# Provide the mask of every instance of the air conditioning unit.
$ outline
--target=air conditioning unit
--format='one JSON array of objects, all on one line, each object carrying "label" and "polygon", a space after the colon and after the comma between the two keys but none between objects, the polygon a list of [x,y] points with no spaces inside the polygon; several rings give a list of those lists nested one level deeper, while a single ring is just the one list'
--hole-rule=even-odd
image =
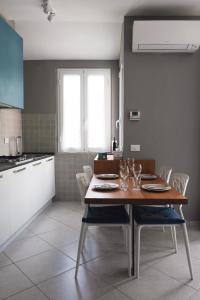
[{"label": "air conditioning unit", "polygon": [[200,45],[200,20],[139,20],[133,22],[132,50],[134,52],[140,52],[144,53],[149,52],[160,52],[167,53],[184,52],[189,53],[194,52],[198,50]]}]

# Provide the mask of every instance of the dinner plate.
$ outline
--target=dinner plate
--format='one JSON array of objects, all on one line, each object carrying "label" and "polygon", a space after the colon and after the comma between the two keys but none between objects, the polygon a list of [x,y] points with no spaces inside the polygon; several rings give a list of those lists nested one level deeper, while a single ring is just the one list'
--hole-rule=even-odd
[{"label": "dinner plate", "polygon": [[141,174],[140,176],[142,180],[148,180],[155,179],[158,177],[156,175],[152,174]]},{"label": "dinner plate", "polygon": [[143,189],[149,191],[158,192],[162,192],[167,191],[171,189],[171,186],[169,186],[161,184],[145,184],[141,186],[142,188]]},{"label": "dinner plate", "polygon": [[118,186],[120,185],[113,183],[109,183],[105,184],[94,184],[92,188],[92,189],[97,190],[103,191],[108,190],[114,190],[120,187]]},{"label": "dinner plate", "polygon": [[119,178],[119,175],[117,174],[100,174],[96,175],[96,178],[101,179],[115,179]]}]

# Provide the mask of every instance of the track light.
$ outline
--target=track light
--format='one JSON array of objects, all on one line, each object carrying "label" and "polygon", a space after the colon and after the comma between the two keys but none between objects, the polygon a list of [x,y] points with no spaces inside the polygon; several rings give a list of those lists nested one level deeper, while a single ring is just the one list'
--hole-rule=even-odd
[{"label": "track light", "polygon": [[56,15],[51,6],[49,2],[49,0],[42,0],[42,5],[44,13],[48,15],[47,18],[50,23],[55,15]]},{"label": "track light", "polygon": [[55,15],[56,15],[55,12],[53,12],[53,11],[49,13],[47,18],[50,23]]}]

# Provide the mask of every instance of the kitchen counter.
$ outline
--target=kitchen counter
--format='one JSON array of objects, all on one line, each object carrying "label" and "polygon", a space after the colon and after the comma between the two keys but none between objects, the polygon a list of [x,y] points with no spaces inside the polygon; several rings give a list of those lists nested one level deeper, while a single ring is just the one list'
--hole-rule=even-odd
[{"label": "kitchen counter", "polygon": [[[12,162],[0,162],[0,172],[2,172],[10,169],[15,168],[19,166],[22,166],[32,162],[36,161],[49,157],[54,156],[54,153],[26,153],[22,154],[27,156],[27,160],[22,161],[20,164],[16,164]],[[32,159],[32,160],[29,159],[33,158]]]}]

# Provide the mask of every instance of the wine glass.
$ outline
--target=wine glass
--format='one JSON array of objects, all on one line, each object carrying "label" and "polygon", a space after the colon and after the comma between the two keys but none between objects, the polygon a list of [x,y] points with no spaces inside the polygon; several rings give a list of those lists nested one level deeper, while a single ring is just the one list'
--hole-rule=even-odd
[{"label": "wine glass", "polygon": [[133,177],[133,171],[134,159],[132,158],[127,158],[127,163],[129,170],[129,176],[132,177]]},{"label": "wine glass", "polygon": [[127,179],[129,175],[129,170],[128,165],[123,166],[125,167],[120,168],[120,176],[123,180],[127,180]]},{"label": "wine glass", "polygon": [[142,165],[140,164],[135,164],[134,162],[133,166],[134,182],[134,186],[135,184],[134,189],[136,190],[140,190],[140,183],[141,179],[140,175],[142,170]]},{"label": "wine glass", "polygon": [[124,161],[120,163],[120,189],[124,191],[127,191],[128,189],[128,185],[127,180],[129,176],[129,169],[126,161]]}]

